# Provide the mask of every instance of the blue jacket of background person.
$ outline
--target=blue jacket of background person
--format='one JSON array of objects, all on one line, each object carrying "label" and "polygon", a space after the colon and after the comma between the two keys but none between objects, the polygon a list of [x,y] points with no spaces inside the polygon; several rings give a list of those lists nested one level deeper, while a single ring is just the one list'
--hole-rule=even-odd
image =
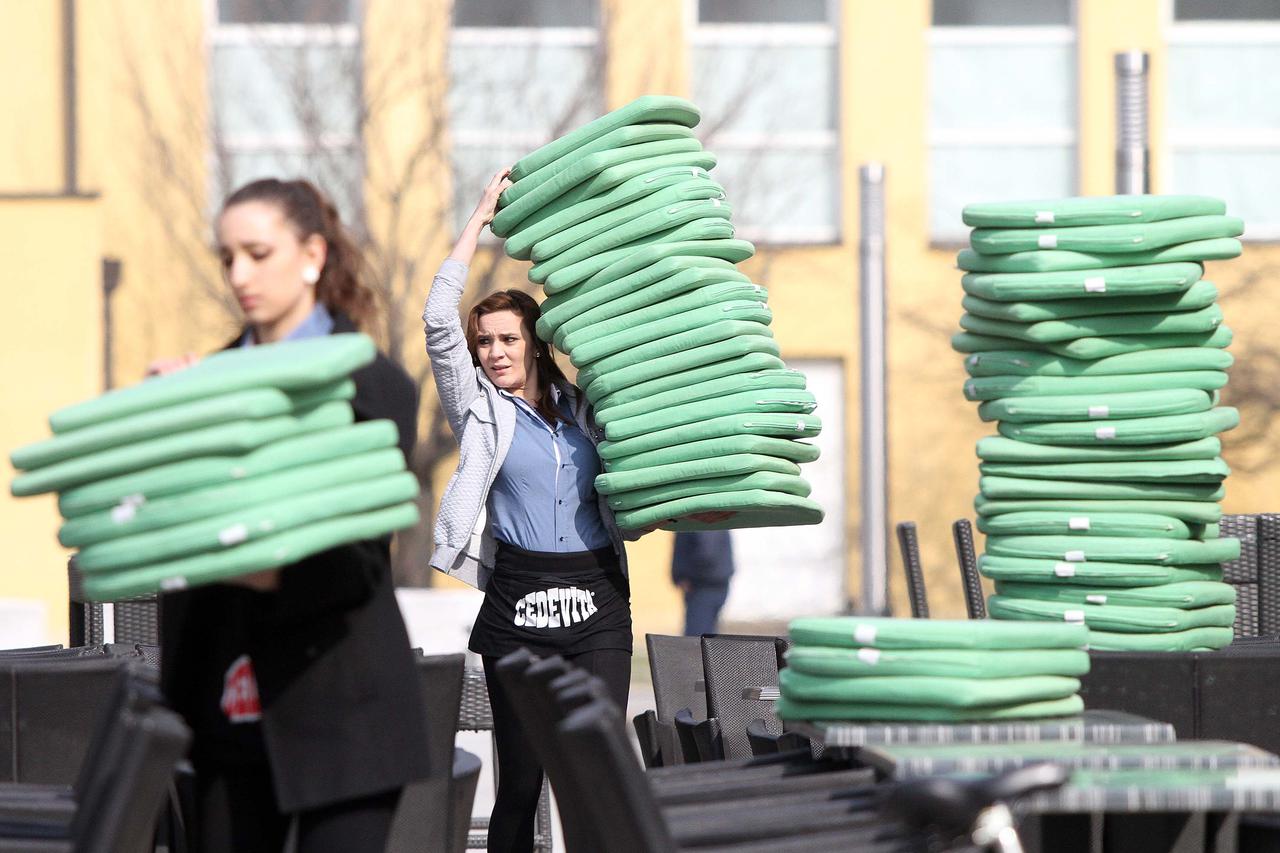
[{"label": "blue jacket of background person", "polygon": [[686,581],[696,586],[714,586],[727,584],[734,573],[734,562],[730,530],[708,530],[704,531],[682,531],[676,533],[672,564],[672,580],[677,583]]}]

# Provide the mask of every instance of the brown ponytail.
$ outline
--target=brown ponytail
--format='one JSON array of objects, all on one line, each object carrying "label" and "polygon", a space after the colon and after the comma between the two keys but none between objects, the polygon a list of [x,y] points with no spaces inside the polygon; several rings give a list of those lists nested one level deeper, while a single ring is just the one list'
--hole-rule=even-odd
[{"label": "brown ponytail", "polygon": [[316,299],[332,312],[341,312],[359,328],[372,318],[376,307],[374,293],[367,283],[367,272],[363,256],[354,240],[342,223],[334,205],[318,187],[304,179],[287,181],[271,178],[254,181],[239,188],[224,201],[223,210],[243,202],[258,201],[277,204],[295,229],[301,241],[318,234],[327,244],[326,260],[315,287]]}]

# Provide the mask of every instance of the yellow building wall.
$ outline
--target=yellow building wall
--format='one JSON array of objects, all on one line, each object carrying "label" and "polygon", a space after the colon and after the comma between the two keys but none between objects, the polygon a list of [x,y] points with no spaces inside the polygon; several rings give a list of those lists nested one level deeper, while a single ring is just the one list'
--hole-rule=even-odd
[{"label": "yellow building wall", "polygon": [[0,139],[0,193],[56,191],[63,185],[62,36],[60,4],[49,2],[25,2],[6,0],[0,7],[0,72],[5,82],[0,88]]}]

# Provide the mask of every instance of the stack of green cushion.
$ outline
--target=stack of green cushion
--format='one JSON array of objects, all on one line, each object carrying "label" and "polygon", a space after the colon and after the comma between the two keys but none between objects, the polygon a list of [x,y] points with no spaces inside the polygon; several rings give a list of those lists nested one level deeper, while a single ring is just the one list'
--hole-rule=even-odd
[{"label": "stack of green cushion", "polygon": [[61,409],[49,417],[54,437],[13,450],[9,459],[20,472],[10,486],[15,497],[56,492],[64,522],[58,534],[61,544],[78,549],[76,561],[90,599],[112,600],[218,581],[286,565],[340,544],[384,535],[418,522],[416,477],[406,470],[395,424],[384,420],[355,423],[351,405],[356,389],[349,375],[375,358],[374,344],[362,334],[343,334],[314,339],[222,351],[186,369]]},{"label": "stack of green cushion", "polygon": [[[723,189],[708,173],[716,162],[692,134],[700,115],[694,104],[676,97],[645,96],[581,127],[524,157],[515,165],[492,226],[510,256],[534,262],[528,277],[547,292],[536,332],[568,355],[607,439],[598,446],[605,470],[595,482],[625,529],[661,524],[672,530],[814,524],[824,517],[798,467],[819,457],[816,445],[798,440],[816,435],[821,426],[803,374],[785,367],[771,331],[767,292],[734,267],[754,254],[751,243],[736,239]],[[729,518],[705,523],[687,516],[731,510]]]},{"label": "stack of green cushion", "polygon": [[1215,285],[1202,279],[1204,261],[1238,256],[1243,225],[1218,199],[1195,196],[1114,196],[970,205],[963,210],[972,246],[959,254],[965,312],[952,346],[966,355],[965,397],[977,403],[980,419],[996,423],[998,434],[980,440],[979,530],[988,536],[980,570],[996,584],[988,609],[996,619],[1080,622],[1089,628],[1091,648],[1122,650],[1218,649],[1232,641],[1234,589],[1222,582],[1220,563],[1239,557],[1239,541],[1220,537],[1217,523],[1227,474],[1218,434],[1238,425],[1237,410],[1218,404],[1232,358]]},{"label": "stack of green cushion", "polygon": [[950,722],[1037,718],[1077,714],[1083,710],[1079,677],[1089,671],[1089,657],[1083,649],[1089,632],[1081,624],[1031,625],[1011,622],[838,617],[795,619],[790,625],[791,642],[786,667],[780,674],[779,716],[785,719]]}]

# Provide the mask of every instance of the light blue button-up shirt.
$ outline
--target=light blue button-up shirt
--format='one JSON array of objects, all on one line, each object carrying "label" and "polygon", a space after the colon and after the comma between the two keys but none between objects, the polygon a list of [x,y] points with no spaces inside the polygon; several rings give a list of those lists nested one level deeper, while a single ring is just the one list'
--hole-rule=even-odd
[{"label": "light blue button-up shirt", "polygon": [[[334,326],[334,321],[330,313],[322,303],[317,302],[311,312],[298,326],[285,336],[282,340],[300,340],[325,336],[331,333]],[[239,343],[239,347],[249,347],[255,344],[253,329],[249,328],[244,333]]]},{"label": "light blue button-up shirt", "polygon": [[500,390],[517,408],[516,425],[512,443],[487,498],[491,533],[496,539],[526,550],[542,552],[577,552],[610,547],[610,538],[600,516],[593,479],[600,473],[600,459],[590,439],[574,424],[567,398],[554,389],[559,409],[567,420],[551,425],[524,399]]}]

